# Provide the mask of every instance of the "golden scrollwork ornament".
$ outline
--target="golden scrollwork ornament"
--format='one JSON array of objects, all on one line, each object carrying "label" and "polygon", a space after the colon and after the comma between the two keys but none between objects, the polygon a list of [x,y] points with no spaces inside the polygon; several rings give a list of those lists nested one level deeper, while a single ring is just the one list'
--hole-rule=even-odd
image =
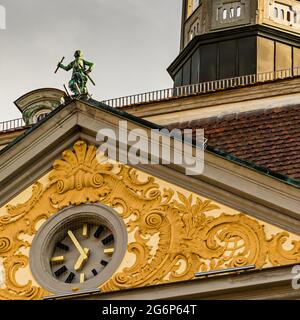
[{"label": "golden scrollwork ornament", "polygon": [[169,188],[162,188],[158,179],[142,174],[147,179],[140,179],[140,172],[125,165],[110,162],[104,158],[98,159],[96,146],[88,145],[83,141],[77,141],[71,149],[63,152],[61,159],[55,161],[46,186],[38,182],[33,185],[31,199],[17,206],[7,205],[7,214],[0,216],[0,255],[3,259],[5,274],[5,287],[0,290],[0,299],[39,299],[48,293],[30,281],[25,285],[18,284],[15,273],[28,266],[28,256],[21,251],[30,247],[31,242],[23,240],[22,233],[34,237],[38,224],[68,206],[99,202],[112,208],[123,218],[130,236],[126,255],[131,257],[132,263],[119,268],[110,280],[103,284],[98,284],[104,292],[193,279],[195,272],[254,264],[259,268],[269,266],[290,264],[300,261],[300,239],[291,243],[291,248],[285,250],[285,243],[289,241],[290,233],[284,232],[268,236],[263,223],[238,212],[229,214],[221,211],[219,205],[210,200],[187,192],[183,194],[178,187],[169,184]]}]

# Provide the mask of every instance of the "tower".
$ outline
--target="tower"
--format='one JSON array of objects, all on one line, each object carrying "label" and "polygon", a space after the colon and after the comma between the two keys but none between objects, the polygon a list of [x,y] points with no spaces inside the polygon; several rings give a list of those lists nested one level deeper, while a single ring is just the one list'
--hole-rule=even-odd
[{"label": "tower", "polygon": [[170,74],[174,81],[174,85],[178,86],[259,73],[270,72],[294,68],[300,66],[300,2],[295,0],[183,0],[181,36],[180,52],[178,56],[168,69]]},{"label": "tower", "polygon": [[32,125],[40,121],[44,118],[52,111],[60,105],[64,96],[64,92],[58,89],[48,88],[41,89],[35,90],[26,94],[15,101],[15,104],[18,108],[22,114],[23,121],[27,125]]}]

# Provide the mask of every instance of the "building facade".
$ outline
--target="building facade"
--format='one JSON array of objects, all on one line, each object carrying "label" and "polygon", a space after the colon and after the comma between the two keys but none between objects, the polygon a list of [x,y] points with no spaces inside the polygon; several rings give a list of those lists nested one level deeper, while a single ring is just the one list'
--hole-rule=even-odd
[{"label": "building facade", "polygon": [[[299,299],[300,292],[292,286],[296,267],[300,262],[300,118],[299,114],[300,82],[297,58],[300,43],[298,1],[287,0],[277,1],[248,0],[234,1],[197,1],[183,0],[181,48],[179,55],[168,70],[176,83],[174,88],[101,102],[88,98],[69,98],[59,89],[43,88],[29,92],[15,102],[24,118],[0,124],[0,272],[0,299],[102,299]],[[186,165],[174,163],[144,164],[126,164],[98,153],[97,132],[105,128],[117,133],[125,120],[128,135],[134,128],[148,133],[145,141],[150,145],[151,129],[203,129],[208,140],[204,160],[204,169],[201,174],[190,176],[185,173]],[[124,138],[116,135],[115,145],[120,150]],[[212,271],[222,271],[233,268],[224,274],[208,275]],[[170,138],[172,152],[175,148],[174,138]]]},{"label": "building facade", "polygon": [[270,1],[266,0],[224,1],[191,1],[183,2],[183,9],[181,39],[181,53],[170,66],[168,70],[174,81],[176,86],[185,85],[252,74],[257,74],[285,70],[299,67],[299,1]]}]

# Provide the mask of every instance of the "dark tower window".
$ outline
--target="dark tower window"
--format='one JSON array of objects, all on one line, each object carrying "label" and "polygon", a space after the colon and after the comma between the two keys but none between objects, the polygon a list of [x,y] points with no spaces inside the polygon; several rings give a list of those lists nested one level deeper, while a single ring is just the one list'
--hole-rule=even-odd
[{"label": "dark tower window", "polygon": [[237,44],[236,40],[231,40],[229,41],[225,41],[220,43],[219,46],[219,78],[221,79],[230,78],[236,76],[237,52]]},{"label": "dark tower window", "polygon": [[181,68],[177,73],[174,80],[174,86],[177,87],[182,86],[182,75],[183,73]]},{"label": "dark tower window", "polygon": [[200,52],[200,69],[199,82],[214,81],[217,77],[217,44],[213,44],[205,45],[201,47]]},{"label": "dark tower window", "polygon": [[182,85],[186,85],[190,84],[191,70],[191,60],[189,59],[185,64],[183,68]]},{"label": "dark tower window", "polygon": [[291,19],[291,15],[289,11],[287,13],[287,21],[289,21],[290,23]]},{"label": "dark tower window", "polygon": [[43,113],[37,116],[37,122],[38,122],[44,119],[48,114],[48,112],[44,112],[46,113]]},{"label": "dark tower window", "polygon": [[200,60],[200,56],[199,49],[195,51],[196,52],[192,55],[191,66],[191,84],[194,84],[199,83]]},{"label": "dark tower window", "polygon": [[278,18],[278,10],[275,6],[274,11],[274,17],[277,18]]}]

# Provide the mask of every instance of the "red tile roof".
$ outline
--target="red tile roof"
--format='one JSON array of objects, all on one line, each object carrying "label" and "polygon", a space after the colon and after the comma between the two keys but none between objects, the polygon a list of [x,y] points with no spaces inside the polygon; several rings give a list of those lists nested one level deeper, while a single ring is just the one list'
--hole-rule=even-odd
[{"label": "red tile roof", "polygon": [[300,181],[300,105],[294,106],[232,114],[219,117],[195,120],[187,122],[178,123],[170,125],[169,128],[194,128],[192,129],[201,128],[205,129],[205,136],[208,140],[208,145],[235,156],[236,157],[272,171]]}]

